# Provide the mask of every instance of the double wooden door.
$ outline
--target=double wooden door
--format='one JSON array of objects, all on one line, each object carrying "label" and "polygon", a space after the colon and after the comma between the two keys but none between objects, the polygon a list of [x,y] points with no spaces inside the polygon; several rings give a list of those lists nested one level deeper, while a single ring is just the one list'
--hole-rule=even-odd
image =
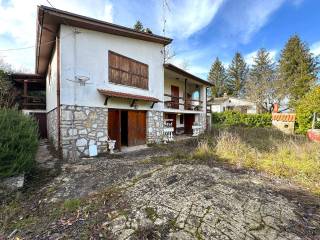
[{"label": "double wooden door", "polygon": [[131,146],[141,145],[146,143],[146,111],[117,110],[119,109],[108,109],[108,133],[110,138],[116,141],[116,148],[120,150],[122,145]]}]

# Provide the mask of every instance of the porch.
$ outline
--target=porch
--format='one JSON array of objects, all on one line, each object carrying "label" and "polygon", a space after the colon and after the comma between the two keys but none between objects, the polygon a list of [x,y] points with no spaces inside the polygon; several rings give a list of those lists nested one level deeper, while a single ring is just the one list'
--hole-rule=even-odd
[{"label": "porch", "polygon": [[211,84],[206,81],[199,78],[171,64],[164,64],[164,105],[165,111],[175,112],[180,113],[197,113],[205,111],[206,107],[206,97],[207,87]]}]

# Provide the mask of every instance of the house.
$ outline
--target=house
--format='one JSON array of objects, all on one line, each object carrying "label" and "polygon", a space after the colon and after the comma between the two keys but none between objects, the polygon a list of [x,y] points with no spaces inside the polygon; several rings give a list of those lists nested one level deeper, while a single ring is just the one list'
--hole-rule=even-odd
[{"label": "house", "polygon": [[257,108],[256,104],[247,100],[239,98],[228,96],[225,93],[223,97],[214,98],[208,101],[208,107],[211,112],[223,112],[228,110],[232,110],[237,111],[244,113],[253,114],[257,113]]},{"label": "house", "polygon": [[[28,84],[37,84],[45,87],[45,109],[47,121],[47,135],[53,145],[63,153],[64,158],[71,158],[75,156],[89,156],[89,147],[96,146],[98,153],[107,152],[109,138],[116,141],[116,148],[120,150],[125,146],[134,146],[149,143],[157,143],[164,140],[166,127],[172,128],[175,134],[184,133],[190,134],[195,129],[202,133],[206,127],[206,91],[211,84],[169,63],[164,64],[164,47],[171,43],[172,39],[148,33],[136,31],[132,29],[45,6],[39,6],[37,17],[36,62],[35,74],[27,79],[22,76],[13,76],[19,81],[23,83],[24,91],[24,97],[26,104],[31,99],[28,95]],[[41,109],[33,109],[33,111],[44,110],[41,104]],[[23,107],[31,107],[30,103]]]}]

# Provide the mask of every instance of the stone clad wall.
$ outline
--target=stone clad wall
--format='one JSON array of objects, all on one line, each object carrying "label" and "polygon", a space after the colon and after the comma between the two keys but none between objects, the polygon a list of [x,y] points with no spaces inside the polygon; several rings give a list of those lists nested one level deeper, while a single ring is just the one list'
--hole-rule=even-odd
[{"label": "stone clad wall", "polygon": [[58,150],[58,122],[57,108],[54,109],[47,113],[47,128],[48,138],[49,140],[56,150]]},{"label": "stone clad wall", "polygon": [[159,143],[162,141],[163,137],[163,132],[164,124],[163,113],[164,112],[151,110],[147,112],[147,120],[146,118],[147,124],[147,130],[146,139],[147,143]]},{"label": "stone clad wall", "polygon": [[202,127],[201,132],[201,133],[205,132],[206,128],[206,119],[207,121],[206,117],[206,113],[200,113],[199,116],[199,120]]},{"label": "stone clad wall", "polygon": [[93,107],[81,106],[61,105],[61,141],[63,157],[71,160],[73,156],[73,145],[75,149],[77,156],[82,157],[89,155],[89,145],[97,144],[98,149],[98,153],[107,152],[108,128],[108,108]]}]

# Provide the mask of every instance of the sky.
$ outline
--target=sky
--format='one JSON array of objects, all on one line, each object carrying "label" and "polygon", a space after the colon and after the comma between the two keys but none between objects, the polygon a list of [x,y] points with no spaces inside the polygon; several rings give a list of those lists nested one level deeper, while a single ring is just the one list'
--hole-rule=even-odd
[{"label": "sky", "polygon": [[[162,0],[50,0],[51,4],[57,8],[121,25],[132,27],[137,20],[141,21],[145,27],[149,28],[156,34],[163,35],[163,19],[166,18],[165,36],[172,38],[171,51],[175,56],[170,60],[174,65],[187,67],[188,71],[202,78],[206,79],[212,63],[217,56],[227,67],[237,50],[242,54],[249,65],[252,64],[254,56],[259,48],[264,48],[268,50],[272,58],[277,62],[281,50],[290,36],[297,33],[308,45],[312,53],[320,56],[320,30],[319,26],[320,20],[320,0],[314,0],[197,0],[166,0],[167,4],[164,8]],[[7,63],[11,64],[13,68],[22,71],[33,72],[35,59],[36,11],[36,5],[50,5],[46,0],[0,0],[0,58]]]}]

